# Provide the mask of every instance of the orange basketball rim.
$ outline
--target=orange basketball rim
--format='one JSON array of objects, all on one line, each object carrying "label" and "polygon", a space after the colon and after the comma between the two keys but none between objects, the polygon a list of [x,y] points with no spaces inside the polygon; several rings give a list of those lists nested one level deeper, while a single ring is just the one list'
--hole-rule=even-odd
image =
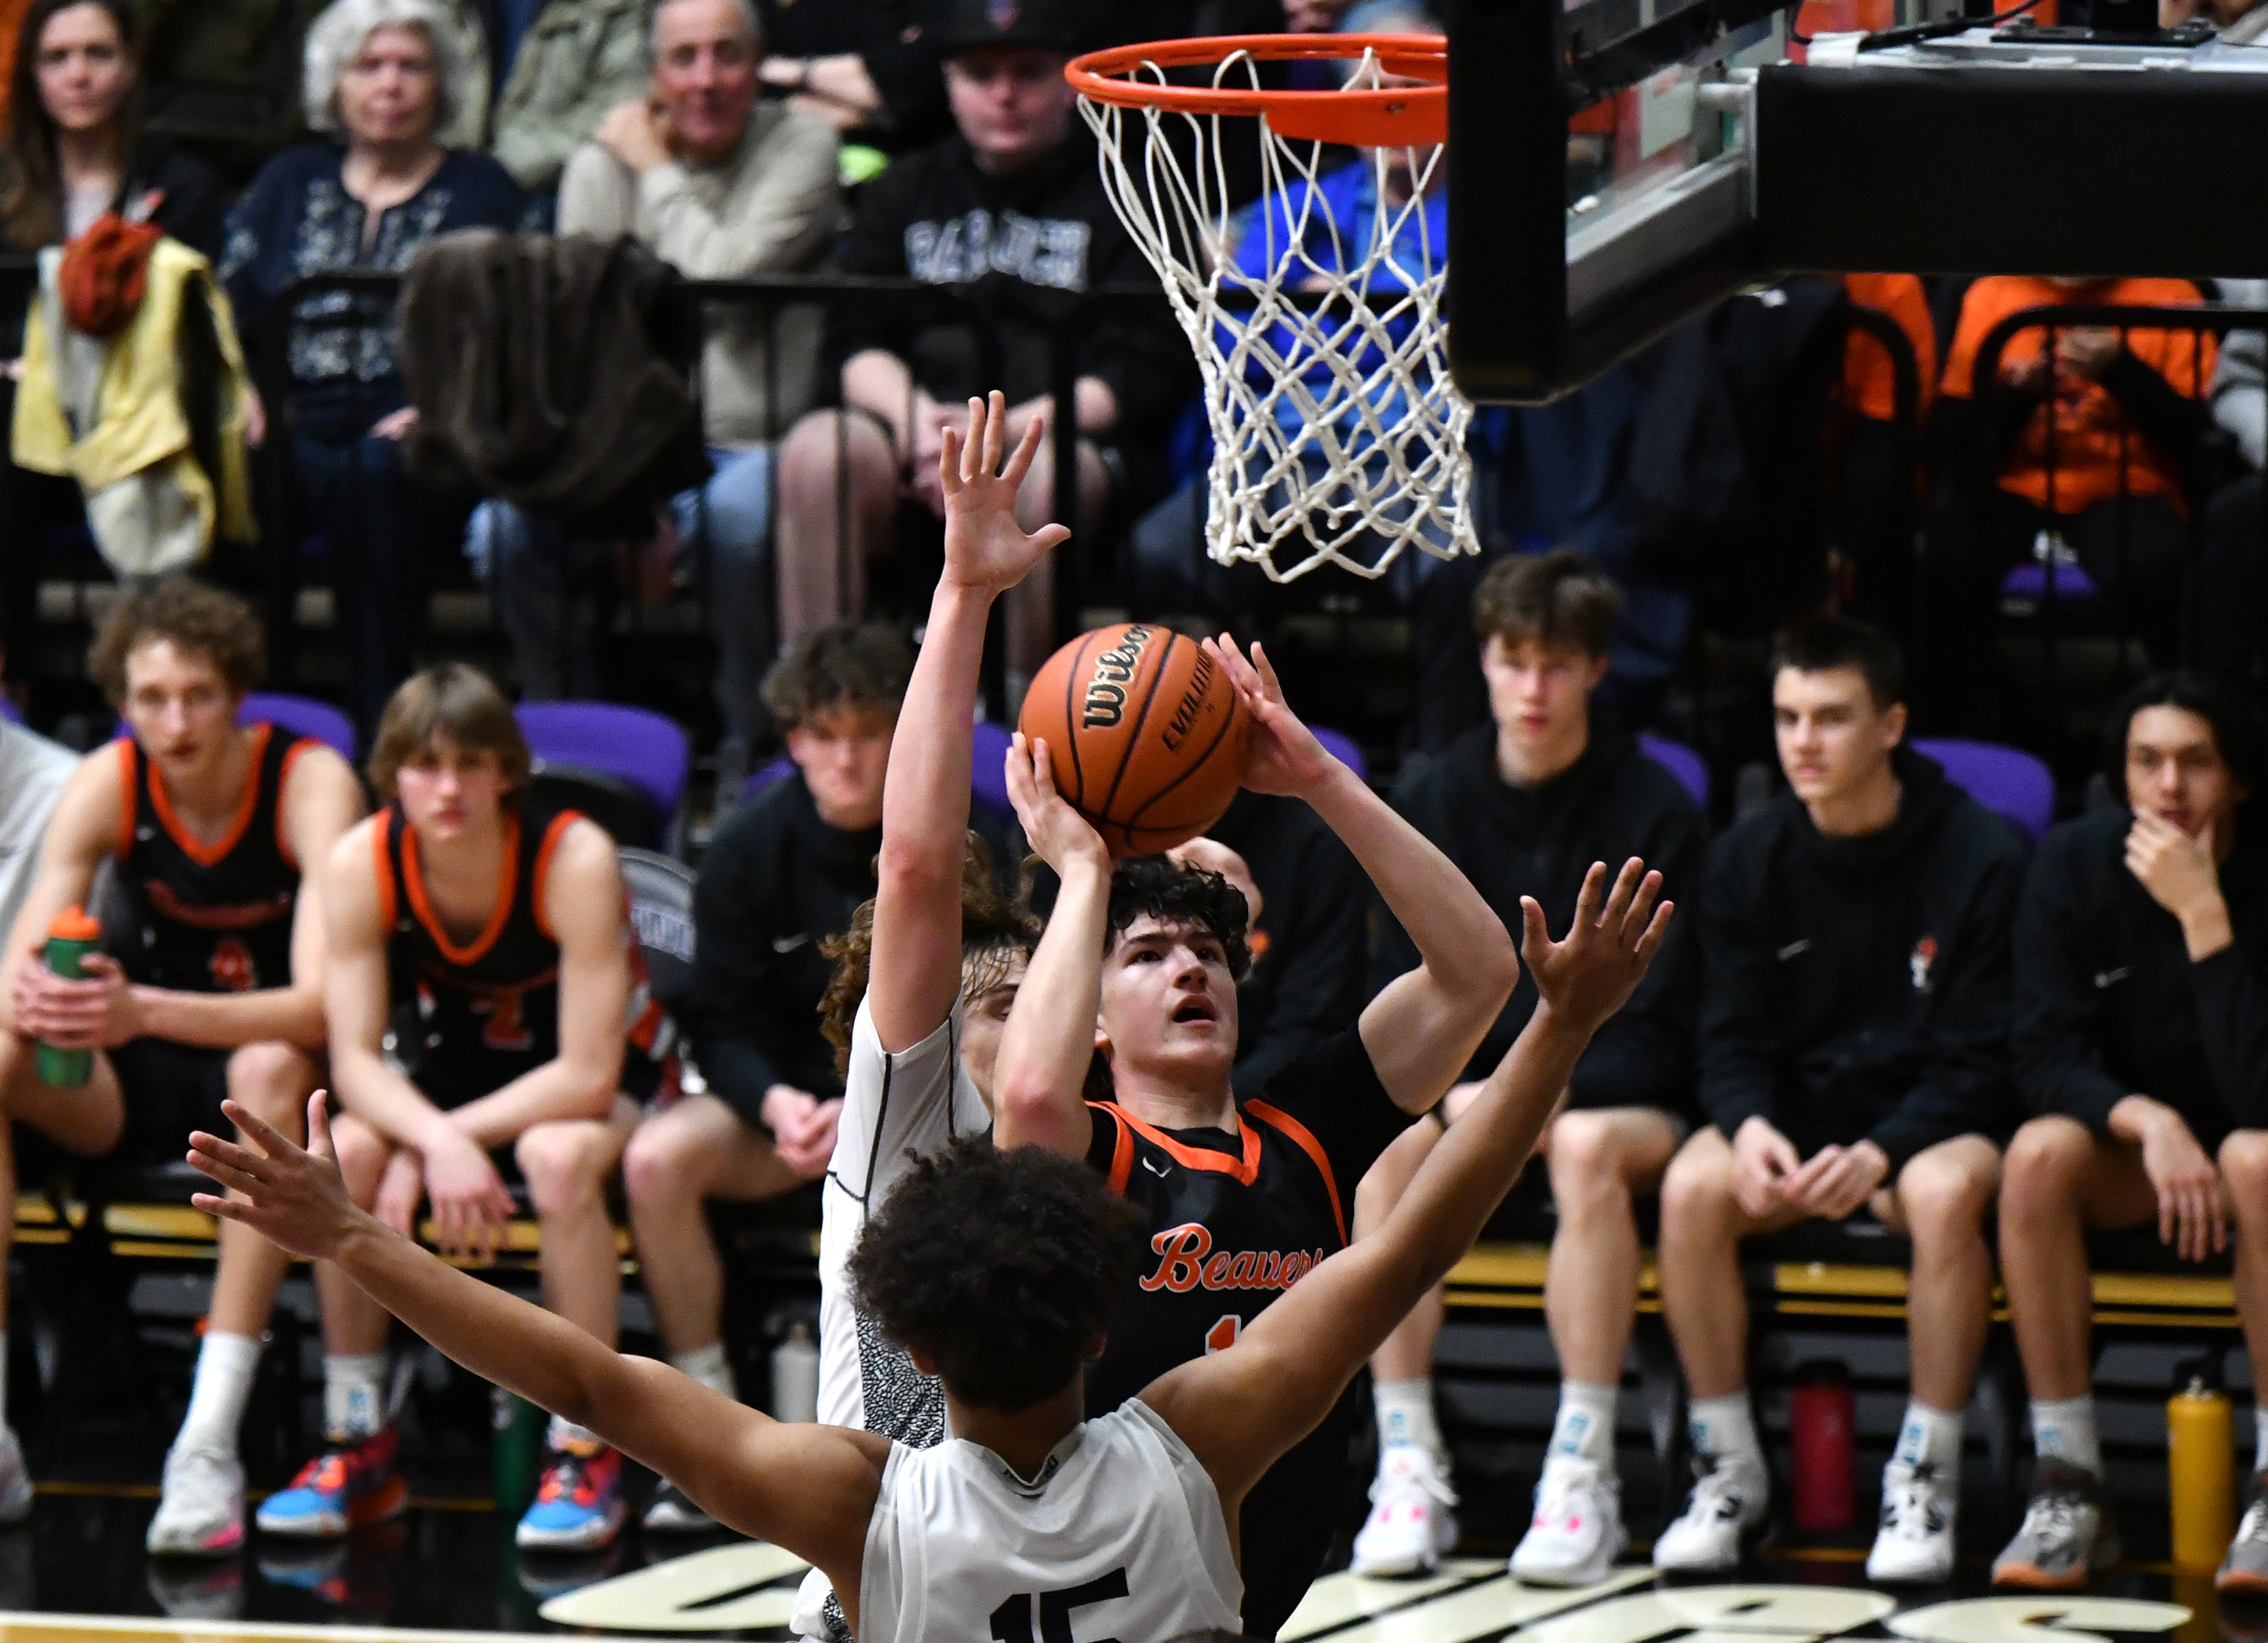
[{"label": "orange basketball rim", "polygon": [[[1086,54],[1066,66],[1066,79],[1083,97],[1122,107],[1176,113],[1189,117],[1264,115],[1269,129],[1281,137],[1370,147],[1424,147],[1447,139],[1447,41],[1427,35],[1300,33],[1201,38],[1130,45]],[[1361,59],[1368,54],[1385,75],[1427,82],[1425,85],[1317,90],[1278,90],[1221,83],[1240,65],[1263,62]],[[1189,86],[1167,83],[1155,71],[1192,67],[1214,69],[1214,85]]]}]

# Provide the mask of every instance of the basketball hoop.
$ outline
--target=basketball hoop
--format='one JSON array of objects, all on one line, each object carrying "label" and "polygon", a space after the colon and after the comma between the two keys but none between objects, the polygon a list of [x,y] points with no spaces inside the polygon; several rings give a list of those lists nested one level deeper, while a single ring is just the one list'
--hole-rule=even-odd
[{"label": "basketball hoop", "polygon": [[[1065,72],[1098,138],[1105,193],[1159,276],[1199,362],[1214,449],[1209,474],[1208,552],[1218,563],[1256,562],[1276,581],[1291,581],[1328,562],[1366,578],[1380,577],[1410,545],[1442,559],[1479,551],[1470,520],[1471,463],[1464,444],[1472,409],[1452,384],[1440,308],[1446,279],[1446,242],[1435,194],[1446,178],[1447,42],[1430,35],[1252,35],[1159,42],[1087,54]],[[1249,115],[1258,117],[1263,190],[1256,205],[1229,209],[1220,121]],[[1343,90],[1276,91],[1258,85],[1261,62],[1341,60],[1354,65]],[[1366,173],[1325,166],[1326,144],[1360,146]],[[1211,67],[1211,86],[1171,85],[1167,70]],[[1145,121],[1138,153],[1130,152],[1122,124],[1130,110]]]}]

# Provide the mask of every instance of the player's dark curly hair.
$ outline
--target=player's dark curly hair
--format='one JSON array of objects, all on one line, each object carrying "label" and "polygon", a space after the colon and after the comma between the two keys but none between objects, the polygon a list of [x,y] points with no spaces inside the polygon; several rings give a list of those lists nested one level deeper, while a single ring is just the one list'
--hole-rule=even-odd
[{"label": "player's dark curly hair", "polygon": [[1026,1409],[1063,1390],[1108,1330],[1144,1256],[1145,1221],[1139,1209],[1112,1194],[1100,1175],[1083,1163],[1034,1147],[997,1151],[989,1138],[964,1138],[940,1153],[916,1159],[866,1227],[848,1267],[856,1303],[892,1340],[933,1360],[949,1392],[966,1406],[1010,1412]]},{"label": "player's dark curly hair", "polygon": [[[972,829],[967,834],[961,888],[962,998],[968,1001],[995,984],[1016,957],[1028,959],[1040,937],[1041,923],[1020,898],[1011,900],[1000,888],[990,851],[982,836]],[[847,1076],[853,1024],[870,981],[874,903],[872,897],[855,910],[849,930],[821,943],[821,952],[837,965],[818,1006],[821,1034],[835,1048],[837,1076]]]},{"label": "player's dark curly hair", "polygon": [[1105,940],[1106,952],[1136,920],[1146,915],[1177,925],[1203,927],[1222,941],[1233,978],[1241,984],[1249,972],[1252,960],[1248,940],[1249,910],[1243,893],[1220,874],[1161,856],[1134,857],[1118,864],[1112,877]]}]

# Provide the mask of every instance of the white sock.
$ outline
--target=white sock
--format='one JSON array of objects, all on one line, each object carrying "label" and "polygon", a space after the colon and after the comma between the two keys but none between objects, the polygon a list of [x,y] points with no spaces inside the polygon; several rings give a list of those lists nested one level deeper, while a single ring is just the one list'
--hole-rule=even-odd
[{"label": "white sock", "polygon": [[1745,1390],[1714,1398],[1693,1400],[1689,1408],[1689,1432],[1696,1453],[1719,1463],[1764,1471],[1765,1461],[1756,1431],[1749,1396]]},{"label": "white sock", "polygon": [[6,1368],[8,1361],[6,1352],[6,1330],[0,1327],[0,1428],[6,1427]]},{"label": "white sock", "polygon": [[2029,1409],[2036,1454],[2043,1458],[2052,1456],[2078,1467],[2100,1478],[2103,1470],[2095,1423],[2095,1400],[2089,1395],[2061,1401],[2032,1401]]},{"label": "white sock", "polygon": [[670,1361],[673,1367],[706,1388],[729,1399],[738,1399],[725,1348],[720,1341],[688,1352],[672,1357]]},{"label": "white sock", "polygon": [[577,1449],[586,1453],[594,1452],[606,1447],[603,1440],[586,1428],[554,1415],[551,1418],[547,1435],[548,1445],[554,1450]]},{"label": "white sock", "polygon": [[372,1437],[384,1429],[387,1416],[385,1382],[388,1361],[386,1352],[364,1354],[324,1355],[324,1412],[326,1438],[335,1442],[356,1442]]},{"label": "white sock", "polygon": [[[2268,1472],[2268,1411],[2262,1411],[2256,1405],[2255,1419],[2256,1430],[2256,1453],[2255,1473]],[[0,1333],[0,1363],[4,1363],[4,1333]],[[4,1391],[0,1389],[0,1413],[4,1413]]]},{"label": "white sock", "polygon": [[182,1448],[209,1448],[234,1455],[242,1417],[252,1387],[261,1349],[259,1338],[239,1334],[208,1330],[202,1338],[195,1365],[191,1400],[175,1445]]},{"label": "white sock", "polygon": [[1395,1381],[1373,1381],[1373,1395],[1381,1449],[1404,1444],[1418,1445],[1440,1458],[1446,1454],[1434,1412],[1431,1376]]},{"label": "white sock", "polygon": [[1903,1467],[1908,1475],[1925,1463],[1930,1465],[1938,1477],[1949,1485],[1957,1478],[1962,1457],[1964,1418],[1963,1412],[1935,1410],[1916,1400],[1909,1402],[1890,1463],[1893,1468]]},{"label": "white sock", "polygon": [[1592,1385],[1568,1380],[1562,1382],[1559,1404],[1547,1452],[1547,1464],[1562,1457],[1587,1460],[1611,1470],[1614,1462],[1614,1432],[1618,1387],[1611,1385]]}]

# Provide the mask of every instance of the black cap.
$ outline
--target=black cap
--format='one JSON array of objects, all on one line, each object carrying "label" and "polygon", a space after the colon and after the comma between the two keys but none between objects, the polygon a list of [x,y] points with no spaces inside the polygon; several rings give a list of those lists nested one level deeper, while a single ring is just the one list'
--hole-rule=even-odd
[{"label": "black cap", "polygon": [[1065,0],[956,0],[942,47],[946,55],[986,48],[1041,47],[1074,52],[1080,43],[1080,33]]}]

